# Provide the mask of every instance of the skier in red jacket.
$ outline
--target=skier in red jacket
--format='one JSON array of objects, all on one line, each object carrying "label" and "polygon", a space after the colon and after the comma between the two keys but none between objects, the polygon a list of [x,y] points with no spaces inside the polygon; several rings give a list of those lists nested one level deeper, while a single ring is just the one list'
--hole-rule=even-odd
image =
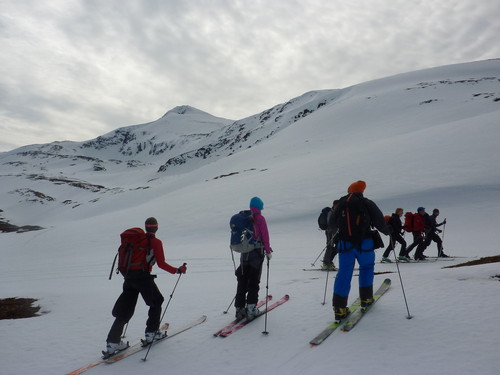
[{"label": "skier in red jacket", "polygon": [[151,217],[145,221],[146,237],[144,241],[148,241],[148,244],[143,244],[153,250],[153,257],[138,264],[131,265],[129,269],[124,276],[123,291],[117,300],[112,311],[115,320],[108,334],[106,350],[102,354],[108,356],[126,348],[128,344],[121,341],[121,337],[124,327],[133,316],[139,293],[149,308],[148,318],[145,332],[146,342],[152,342],[159,328],[162,306],[164,298],[158,288],[154,281],[157,275],[151,275],[152,266],[156,263],[162,269],[172,274],[181,273],[185,273],[187,269],[185,265],[176,268],[166,262],[163,249],[162,241],[156,238],[155,234],[158,229],[158,223],[155,218]]},{"label": "skier in red jacket", "polygon": [[413,222],[412,233],[414,241],[407,249],[407,257],[409,257],[409,253],[416,247],[414,258],[416,260],[425,260],[426,256],[422,254],[426,248],[425,235],[425,224],[424,217],[426,214],[424,207],[418,207],[417,214],[413,214]]}]

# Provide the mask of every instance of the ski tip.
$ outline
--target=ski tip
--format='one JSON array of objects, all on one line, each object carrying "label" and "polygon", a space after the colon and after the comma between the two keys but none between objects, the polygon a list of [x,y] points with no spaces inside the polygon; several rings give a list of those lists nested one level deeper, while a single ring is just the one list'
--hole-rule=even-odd
[{"label": "ski tip", "polygon": [[283,297],[287,300],[291,299],[289,298],[291,297],[287,294]]},{"label": "ski tip", "polygon": [[384,280],[384,283],[389,284],[391,284],[391,279],[387,278]]},{"label": "ski tip", "polygon": [[196,322],[199,324],[200,323],[202,323],[206,321],[207,320],[207,316],[206,315],[202,315]]}]

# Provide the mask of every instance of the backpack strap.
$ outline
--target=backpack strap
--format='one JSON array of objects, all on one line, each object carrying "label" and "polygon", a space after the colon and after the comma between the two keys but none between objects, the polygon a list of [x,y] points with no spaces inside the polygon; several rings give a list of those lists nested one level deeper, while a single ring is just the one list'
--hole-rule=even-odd
[{"label": "backpack strap", "polygon": [[[352,235],[352,230],[350,220],[351,222],[350,211],[348,205],[347,204],[346,208],[347,224],[348,234],[350,238]],[[347,203],[349,203],[353,195],[351,193],[348,198],[346,200]]]},{"label": "backpack strap", "polygon": [[150,253],[152,249],[151,244],[151,238],[153,237],[147,234],[146,234],[148,245],[147,243],[146,263],[147,269],[149,272],[149,268],[154,261],[155,261],[154,251],[153,249],[153,254],[150,258]]}]

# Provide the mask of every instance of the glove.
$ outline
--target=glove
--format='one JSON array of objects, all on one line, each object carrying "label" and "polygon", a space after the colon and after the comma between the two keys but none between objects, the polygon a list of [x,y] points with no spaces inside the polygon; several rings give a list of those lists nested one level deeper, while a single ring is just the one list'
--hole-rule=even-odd
[{"label": "glove", "polygon": [[177,268],[177,274],[185,274],[187,270],[186,264],[183,264],[183,265]]},{"label": "glove", "polygon": [[442,233],[442,230],[438,229],[436,230],[440,233]]},{"label": "glove", "polygon": [[268,261],[270,261],[272,257],[272,253],[270,252],[268,253],[266,253],[266,257]]},{"label": "glove", "polygon": [[446,218],[443,222],[443,224],[446,224]]}]

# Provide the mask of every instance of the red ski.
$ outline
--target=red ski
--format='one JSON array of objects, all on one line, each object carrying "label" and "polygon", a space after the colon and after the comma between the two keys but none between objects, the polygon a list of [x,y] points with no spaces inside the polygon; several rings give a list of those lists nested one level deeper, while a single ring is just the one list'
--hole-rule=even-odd
[{"label": "red ski", "polygon": [[[228,331],[229,330],[238,323],[244,320],[245,319],[236,319],[218,331],[213,334],[215,336],[220,336],[222,332]],[[261,306],[266,305],[264,304],[272,299],[272,297],[271,295],[267,295],[265,299],[259,302],[258,301],[257,308],[263,307]]]},{"label": "red ski", "polygon": [[249,323],[261,316],[264,315],[270,311],[283,304],[289,300],[289,295],[285,295],[279,300],[268,306],[268,308],[260,312],[261,313],[251,320],[245,319],[234,325],[229,329],[227,330],[222,331],[219,335],[219,337],[226,337],[230,335],[236,331],[242,328]]}]

